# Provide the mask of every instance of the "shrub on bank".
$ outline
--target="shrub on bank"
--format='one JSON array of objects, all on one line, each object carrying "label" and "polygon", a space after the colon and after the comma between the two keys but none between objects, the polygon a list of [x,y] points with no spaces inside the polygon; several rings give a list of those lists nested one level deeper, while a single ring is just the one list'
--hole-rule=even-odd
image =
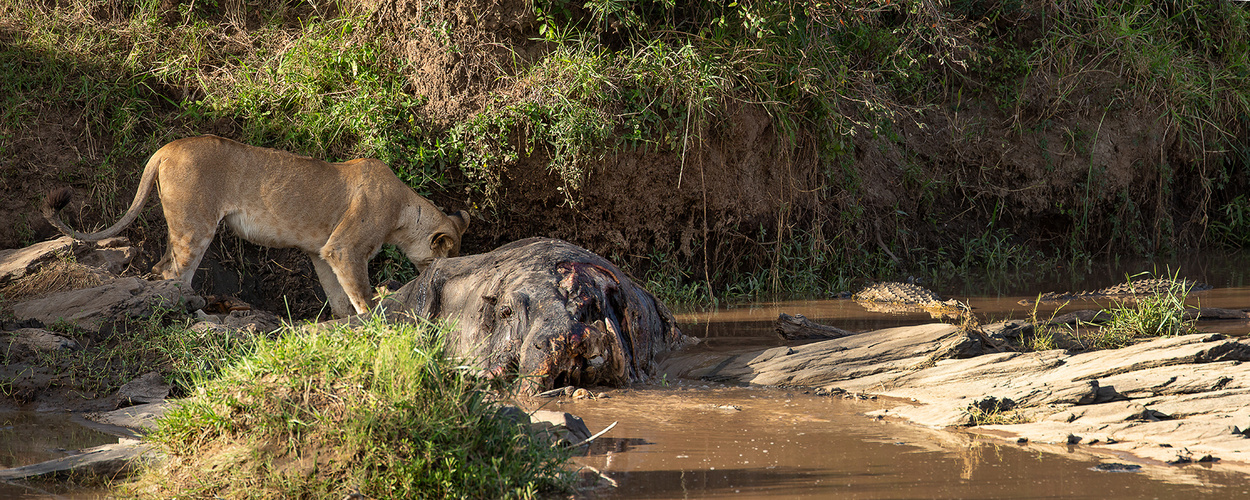
[{"label": "shrub on bank", "polygon": [[377,498],[529,498],[570,489],[572,473],[563,467],[569,453],[529,434],[524,427],[497,416],[498,396],[468,369],[447,357],[440,330],[433,326],[387,324],[380,320],[355,330],[339,327],[329,331],[287,329],[277,340],[261,342],[255,352],[222,371],[220,376],[199,382],[190,398],[164,417],[151,438],[169,458],[122,488],[130,494],[150,498],[341,498],[354,492]]}]

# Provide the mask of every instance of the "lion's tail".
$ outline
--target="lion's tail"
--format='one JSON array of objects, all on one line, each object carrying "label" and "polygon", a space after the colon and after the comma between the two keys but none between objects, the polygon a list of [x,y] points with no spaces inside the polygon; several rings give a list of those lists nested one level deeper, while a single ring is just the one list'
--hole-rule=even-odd
[{"label": "lion's tail", "polygon": [[132,223],[139,215],[156,182],[161,154],[153,154],[146,165],[137,191],[130,207],[120,220],[112,226],[102,231],[94,233],[81,233],[67,226],[59,217],[59,211],[69,204],[73,191],[71,187],[65,186],[51,191],[45,201],[42,211],[48,222],[63,233],[77,240],[84,241],[96,241],[115,236]]}]

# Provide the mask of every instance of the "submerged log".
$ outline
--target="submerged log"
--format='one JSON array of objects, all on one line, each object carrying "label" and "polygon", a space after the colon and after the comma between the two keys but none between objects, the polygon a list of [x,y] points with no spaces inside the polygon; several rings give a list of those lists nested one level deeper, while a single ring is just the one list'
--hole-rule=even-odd
[{"label": "submerged log", "polygon": [[655,374],[655,355],[696,341],[678,331],[673,316],[663,304],[607,260],[569,242],[544,238],[532,238],[506,244],[489,253],[437,260],[418,277],[384,300],[382,305],[392,319],[443,319],[454,323],[448,345],[491,377],[515,372],[526,380],[528,389],[535,392],[566,385],[619,385],[647,380]]},{"label": "submerged log", "polygon": [[159,459],[159,455],[150,444],[134,439],[122,439],[120,443],[107,444],[78,451],[75,455],[24,466],[0,470],[0,480],[7,481],[39,477],[76,477],[80,479],[91,477],[113,478],[125,476],[133,472],[145,462]]},{"label": "submerged log", "polygon": [[809,320],[804,315],[789,315],[781,312],[776,322],[775,331],[780,337],[786,340],[825,340],[844,337],[855,333],[831,326],[815,323]]}]

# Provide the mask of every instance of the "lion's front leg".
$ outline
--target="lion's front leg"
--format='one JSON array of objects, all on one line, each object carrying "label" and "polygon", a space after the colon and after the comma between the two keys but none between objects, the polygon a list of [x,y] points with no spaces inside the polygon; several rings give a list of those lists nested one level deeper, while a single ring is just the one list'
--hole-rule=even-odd
[{"label": "lion's front leg", "polygon": [[317,254],[307,253],[312,261],[319,280],[330,306],[332,314],[338,318],[347,317],[356,314],[355,307],[350,299],[340,284],[338,276],[329,264]]},{"label": "lion's front leg", "polygon": [[[345,294],[356,314],[368,313],[372,306],[372,302],[369,292],[369,284],[367,268],[367,259],[363,256],[357,256],[349,252],[334,250],[331,245],[327,245],[321,252],[321,257],[330,268],[335,276],[340,287],[340,294]],[[343,313],[335,309],[335,302],[331,301],[331,305],[336,317]],[[344,315],[354,314],[347,310]],[[327,286],[323,278],[323,289]]]}]

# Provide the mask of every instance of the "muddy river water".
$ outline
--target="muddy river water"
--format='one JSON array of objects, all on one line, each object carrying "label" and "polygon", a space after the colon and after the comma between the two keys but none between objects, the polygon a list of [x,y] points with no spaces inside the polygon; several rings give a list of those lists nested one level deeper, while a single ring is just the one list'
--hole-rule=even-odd
[{"label": "muddy river water", "polygon": [[[819,396],[801,389],[729,387],[681,377],[691,358],[713,359],[785,344],[772,331],[778,313],[802,314],[815,321],[857,332],[935,321],[926,313],[888,314],[869,312],[851,300],[783,301],[678,313],[684,333],[701,338],[703,343],[664,362],[666,386],[612,391],[607,399],[568,401],[554,406],[582,417],[594,432],[616,421],[617,425],[575,462],[601,474],[600,486],[587,495],[604,498],[1250,498],[1250,478],[1240,474],[1218,472],[1199,464],[1180,466],[1091,453],[1090,448],[1063,444],[1022,443],[949,429],[939,430],[865,416],[866,412],[903,404],[899,401]],[[1250,259],[1236,255],[1169,264],[1127,262],[1077,270],[1058,270],[1049,275],[997,285],[963,282],[931,286],[941,294],[967,301],[983,322],[1029,317],[1035,311],[1017,302],[1045,291],[1096,289],[1123,281],[1131,273],[1169,269],[1217,288],[1192,296],[1190,305],[1234,309],[1250,308]],[[1250,334],[1250,320],[1202,321],[1201,330],[1236,335]],[[1098,307],[1093,303],[1072,303],[1064,311]],[[1035,314],[1047,318],[1054,306],[1041,306]]]},{"label": "muddy river water", "polygon": [[[847,330],[863,331],[935,321],[923,313],[898,315],[869,312],[851,300],[773,301],[708,310],[676,311],[683,331],[702,340],[699,345],[661,361],[664,377],[654,386],[607,390],[605,399],[550,401],[545,407],[580,415],[594,432],[616,421],[616,426],[573,460],[599,485],[578,496],[603,498],[1250,498],[1250,476],[1217,471],[1203,464],[1174,465],[1092,453],[1087,447],[1040,443],[1022,443],[955,430],[922,428],[911,424],[866,416],[866,412],[899,405],[900,401],[822,396],[800,389],[733,387],[683,377],[683,368],[693,360],[713,359],[784,344],[772,331],[778,313],[797,314]],[[967,301],[984,322],[1027,317],[1033,310],[1017,302],[1043,291],[1095,289],[1122,281],[1127,274],[1164,266],[1137,262],[1070,270],[997,284],[985,280],[927,284],[940,294]],[[32,413],[0,413],[0,467],[18,466],[62,456],[71,450],[117,440],[79,425],[69,416]],[[1190,300],[1195,305],[1233,309],[1250,308],[1250,255],[1165,264],[1184,276],[1216,286]],[[41,484],[38,490],[0,482],[0,498],[94,498],[100,495],[67,485]],[[1239,335],[1250,333],[1250,320],[1201,322],[1201,330]],[[1092,308],[1094,304],[1072,304],[1065,309]],[[1050,308],[1042,307],[1036,314],[1046,316]]]}]

